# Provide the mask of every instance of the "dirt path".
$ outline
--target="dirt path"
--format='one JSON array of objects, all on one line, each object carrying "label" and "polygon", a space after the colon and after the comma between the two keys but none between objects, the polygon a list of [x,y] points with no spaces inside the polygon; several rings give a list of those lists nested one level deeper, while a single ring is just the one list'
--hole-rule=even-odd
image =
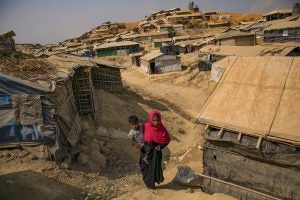
[{"label": "dirt path", "polygon": [[[122,78],[126,85],[140,95],[157,101],[168,107],[168,111],[162,111],[163,120],[166,124],[167,129],[171,130],[173,137],[173,141],[169,144],[168,148],[170,152],[169,157],[170,161],[166,162],[166,169],[164,169],[165,182],[157,187],[155,191],[148,190],[143,187],[136,191],[131,191],[115,199],[118,200],[136,199],[147,200],[192,199],[211,199],[220,200],[233,198],[223,194],[208,195],[202,192],[199,188],[192,190],[186,187],[180,186],[172,181],[176,174],[178,165],[187,165],[191,167],[198,173],[202,173],[202,153],[198,147],[202,142],[201,132],[203,127],[195,126],[193,122],[215,85],[209,83],[207,77],[203,77],[203,75],[195,70],[190,70],[182,72],[171,73],[154,77],[150,77],[145,74],[138,68],[133,68],[122,73]],[[175,119],[180,119],[181,123],[184,122],[184,126],[181,126]],[[185,132],[180,135],[180,130]],[[196,81],[193,79],[201,79]],[[174,128],[177,129],[174,133]]]},{"label": "dirt path", "polygon": [[25,171],[17,172],[6,174],[0,177],[0,199],[4,200],[7,199],[27,199],[38,200],[43,199],[56,200],[75,199],[79,199],[84,198],[83,190],[77,188],[60,182],[54,179],[52,179],[40,173],[36,172],[29,170],[31,171]]},{"label": "dirt path", "polygon": [[[195,119],[201,110],[201,109],[210,93],[215,86],[215,84],[209,81],[206,75],[196,71],[176,72],[171,73],[162,75],[154,76],[150,77],[143,72],[142,72],[140,68],[133,68],[123,72],[122,77],[124,83],[130,87],[138,93],[148,96],[159,101],[164,102],[167,104],[182,116],[188,119]],[[196,82],[193,80],[199,80]]]}]

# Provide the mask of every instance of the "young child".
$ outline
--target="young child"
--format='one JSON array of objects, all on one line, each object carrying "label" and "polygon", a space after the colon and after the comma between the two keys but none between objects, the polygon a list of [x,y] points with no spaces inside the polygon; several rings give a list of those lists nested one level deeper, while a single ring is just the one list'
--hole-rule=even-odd
[{"label": "young child", "polygon": [[130,116],[128,120],[130,124],[131,128],[131,130],[129,132],[128,137],[132,139],[132,144],[140,148],[142,148],[144,146],[143,133],[142,129],[142,125],[143,124],[139,123],[139,120],[137,116]]},{"label": "young child", "polygon": [[146,152],[144,148],[143,130],[143,124],[139,122],[139,120],[137,116],[130,116],[128,120],[130,124],[131,128],[131,129],[129,132],[128,137],[132,139],[132,145],[135,146],[145,152],[145,156],[143,159],[148,165],[149,163],[148,156],[149,152],[148,151]]}]

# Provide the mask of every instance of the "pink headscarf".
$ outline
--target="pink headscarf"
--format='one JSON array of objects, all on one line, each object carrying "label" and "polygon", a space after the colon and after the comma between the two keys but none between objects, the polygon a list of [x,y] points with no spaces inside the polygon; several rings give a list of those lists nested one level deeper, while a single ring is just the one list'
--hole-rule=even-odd
[{"label": "pink headscarf", "polygon": [[[161,116],[160,112],[156,110],[152,110],[149,115],[148,124],[147,122],[144,126],[144,141],[149,143],[151,142],[155,142],[159,144],[168,144],[170,141],[170,137],[168,132],[164,126],[161,121]],[[159,119],[158,119],[159,121],[158,126],[154,127],[152,124],[152,121],[155,114],[157,114]]]}]

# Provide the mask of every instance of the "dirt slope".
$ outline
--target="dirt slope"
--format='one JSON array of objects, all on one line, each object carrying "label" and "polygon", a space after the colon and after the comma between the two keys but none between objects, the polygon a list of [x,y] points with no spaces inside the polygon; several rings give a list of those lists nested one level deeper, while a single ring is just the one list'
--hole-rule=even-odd
[{"label": "dirt slope", "polygon": [[171,106],[174,110],[182,113],[183,115],[187,115],[191,120],[196,118],[201,109],[209,95],[215,86],[214,82],[210,82],[208,74],[194,70],[179,72],[175,72],[157,76],[155,75],[150,77],[143,72],[140,68],[133,68],[122,73],[122,77],[125,83],[131,87],[139,93],[150,96],[152,98],[166,103]]}]

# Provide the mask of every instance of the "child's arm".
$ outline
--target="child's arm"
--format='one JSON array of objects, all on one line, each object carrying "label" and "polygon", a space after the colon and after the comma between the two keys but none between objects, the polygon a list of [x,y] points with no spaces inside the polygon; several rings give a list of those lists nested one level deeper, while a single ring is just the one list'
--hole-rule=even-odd
[{"label": "child's arm", "polygon": [[150,156],[149,156],[153,150],[154,149],[152,143],[148,144],[150,143],[145,143],[144,145],[145,157],[143,159],[148,165],[150,160],[149,159]]},{"label": "child's arm", "polygon": [[133,139],[132,139],[131,143],[132,141],[132,146],[137,147],[138,147],[138,143]]}]

